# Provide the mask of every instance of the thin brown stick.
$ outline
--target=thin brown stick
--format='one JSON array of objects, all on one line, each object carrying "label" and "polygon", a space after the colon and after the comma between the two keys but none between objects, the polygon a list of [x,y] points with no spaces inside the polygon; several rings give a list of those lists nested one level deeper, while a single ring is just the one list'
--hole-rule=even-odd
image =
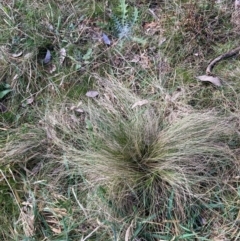
[{"label": "thin brown stick", "polygon": [[212,75],[212,71],[214,66],[219,62],[224,59],[226,59],[234,56],[238,54],[239,54],[240,50],[240,46],[227,52],[223,54],[212,60],[208,66],[207,65],[206,74],[208,75]]}]

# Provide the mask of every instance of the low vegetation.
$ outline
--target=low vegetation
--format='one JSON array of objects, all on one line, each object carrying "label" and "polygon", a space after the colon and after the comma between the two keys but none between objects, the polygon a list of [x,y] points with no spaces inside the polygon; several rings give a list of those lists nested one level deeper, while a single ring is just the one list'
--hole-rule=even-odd
[{"label": "low vegetation", "polygon": [[205,70],[212,59],[238,46],[238,33],[237,10],[230,1],[139,1],[135,0],[103,1],[79,1],[75,0],[13,1],[4,0],[0,5],[0,65],[0,212],[0,240],[39,240],[64,241],[86,240],[165,241],[190,240],[237,241],[240,237],[240,210],[239,206],[240,194],[240,128],[240,106],[239,58],[237,54],[216,64],[211,72],[220,81],[217,85],[212,81],[201,81],[195,77],[206,74]]}]

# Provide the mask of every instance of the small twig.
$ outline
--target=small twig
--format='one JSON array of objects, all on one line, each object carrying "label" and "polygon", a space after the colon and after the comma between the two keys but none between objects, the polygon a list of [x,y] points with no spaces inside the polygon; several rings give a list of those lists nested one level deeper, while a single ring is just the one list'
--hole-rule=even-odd
[{"label": "small twig", "polygon": [[212,71],[214,66],[219,62],[224,59],[226,59],[234,56],[238,54],[239,54],[240,50],[240,46],[227,52],[223,54],[212,60],[208,66],[207,65],[206,74],[208,75],[212,75]]}]

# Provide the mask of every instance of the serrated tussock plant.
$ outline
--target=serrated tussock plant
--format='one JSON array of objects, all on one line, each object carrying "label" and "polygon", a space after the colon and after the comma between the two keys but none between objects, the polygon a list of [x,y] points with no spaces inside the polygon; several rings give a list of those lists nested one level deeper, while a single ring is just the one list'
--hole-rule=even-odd
[{"label": "serrated tussock plant", "polygon": [[172,215],[178,219],[184,220],[192,203],[207,203],[212,190],[216,186],[223,185],[224,176],[237,175],[239,168],[234,152],[228,147],[227,143],[234,132],[227,120],[219,117],[214,113],[192,113],[170,125],[166,121],[160,108],[150,104],[140,107],[132,108],[133,104],[140,99],[115,80],[111,81],[104,80],[99,90],[100,96],[97,100],[90,100],[83,106],[85,118],[81,125],[77,122],[71,121],[73,115],[63,111],[65,107],[52,109],[46,116],[46,123],[55,123],[52,128],[48,127],[48,132],[61,130],[61,135],[50,134],[55,144],[64,151],[64,157],[70,162],[78,166],[83,172],[91,188],[104,190],[105,199],[109,201],[109,208],[114,214],[122,217],[135,214],[145,217],[149,215],[156,215],[156,220],[163,220],[168,214],[168,204],[170,196],[172,196]]},{"label": "serrated tussock plant", "polygon": [[129,39],[131,37],[132,33],[132,29],[138,18],[138,12],[137,8],[134,8],[134,10],[130,15],[129,13],[128,4],[124,1],[126,0],[120,0],[119,3],[118,7],[116,11],[117,12],[112,15],[113,26],[115,34],[119,39],[123,39],[125,38]]},{"label": "serrated tussock plant", "polygon": [[[81,106],[82,112],[75,111],[71,107],[75,103],[69,102],[49,105],[44,113],[40,113],[42,119],[38,126],[28,126],[24,129],[9,133],[12,138],[8,140],[9,145],[0,145],[1,155],[0,160],[2,164],[18,162],[22,163],[41,162],[43,159],[46,166],[48,162],[52,169],[56,165],[69,163],[68,171],[69,175],[76,170],[81,170],[81,174],[84,179],[84,191],[89,190],[89,193],[96,193],[91,198],[91,205],[106,212],[105,220],[110,217],[119,218],[132,217],[136,216],[144,219],[151,216],[155,222],[167,219],[174,219],[183,222],[191,218],[192,212],[196,212],[209,203],[217,188],[219,197],[226,189],[226,181],[239,175],[239,162],[234,151],[228,145],[235,133],[228,118],[218,117],[215,112],[197,113],[191,112],[183,118],[179,118],[170,124],[164,115],[165,111],[160,111],[165,108],[161,103],[151,102],[145,105],[132,108],[140,99],[121,83],[112,78],[110,80],[99,78],[99,97],[95,99],[86,99]],[[155,229],[160,231],[162,226],[156,225]],[[92,202],[95,197],[96,203]]]}]

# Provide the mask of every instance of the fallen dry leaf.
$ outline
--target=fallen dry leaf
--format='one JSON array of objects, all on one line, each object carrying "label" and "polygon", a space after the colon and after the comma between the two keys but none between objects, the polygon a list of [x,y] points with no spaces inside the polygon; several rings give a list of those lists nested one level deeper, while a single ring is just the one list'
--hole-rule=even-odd
[{"label": "fallen dry leaf", "polygon": [[102,35],[102,39],[105,44],[107,45],[111,45],[111,42],[108,36],[104,33]]},{"label": "fallen dry leaf", "polygon": [[98,96],[100,94],[96,91],[88,91],[86,94],[87,97],[94,98]]},{"label": "fallen dry leaf", "polygon": [[201,75],[203,76],[197,76],[196,78],[201,81],[205,82],[209,82],[216,86],[222,86],[222,84],[219,78],[217,77],[210,76],[206,75]]},{"label": "fallen dry leaf", "polygon": [[74,111],[80,113],[84,113],[84,110],[80,108],[76,108],[75,110],[74,108]]},{"label": "fallen dry leaf", "polygon": [[34,97],[31,97],[26,100],[26,104],[30,105],[31,104],[34,102]]},{"label": "fallen dry leaf", "polygon": [[61,48],[60,51],[60,58],[59,59],[60,65],[62,65],[66,57],[66,49],[65,48]]},{"label": "fallen dry leaf", "polygon": [[51,59],[51,55],[50,50],[47,49],[47,51],[44,59],[43,60],[44,65],[45,64],[49,63]]},{"label": "fallen dry leaf", "polygon": [[132,107],[132,109],[138,106],[140,106],[148,104],[148,100],[142,100],[138,101],[132,105],[131,109]]},{"label": "fallen dry leaf", "polygon": [[23,53],[21,50],[19,53],[12,54],[13,59],[14,58],[17,58],[21,56]]}]

